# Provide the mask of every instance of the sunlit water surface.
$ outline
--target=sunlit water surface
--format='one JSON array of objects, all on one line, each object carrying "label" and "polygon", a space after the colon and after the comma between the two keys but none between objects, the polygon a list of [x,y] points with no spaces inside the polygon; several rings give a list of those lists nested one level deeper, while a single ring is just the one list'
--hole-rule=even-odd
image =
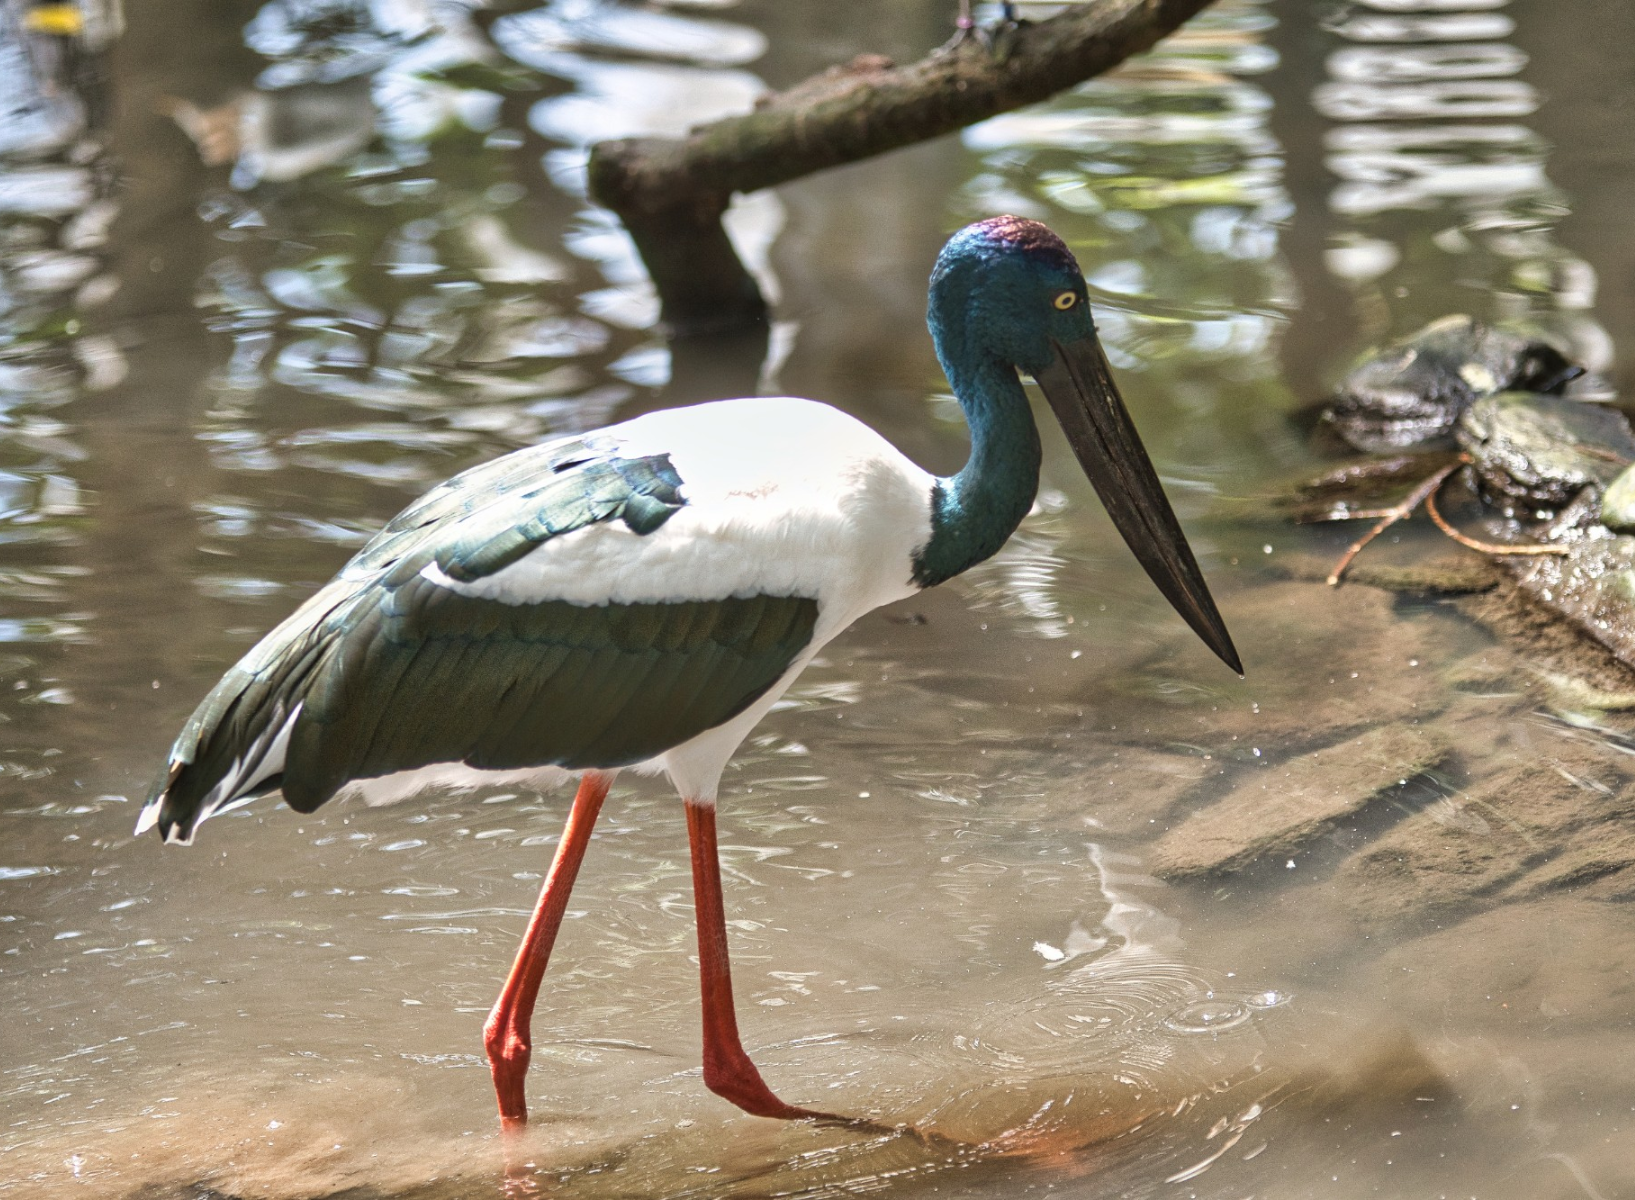
[{"label": "sunlit water surface", "polygon": [[[0,986],[0,1196],[462,1196],[569,1189],[577,1196],[957,1195],[1610,1197],[1635,1193],[1635,918],[1604,870],[1529,884],[1543,849],[1508,812],[1490,780],[1531,768],[1595,809],[1583,836],[1621,846],[1617,804],[1635,770],[1614,747],[1541,714],[1525,660],[1444,605],[1289,581],[1291,559],[1336,554],[1348,533],[1282,525],[1260,500],[1318,460],[1294,414],[1364,346],[1452,310],[1536,322],[1592,366],[1585,394],[1615,392],[1631,337],[1629,12],[1598,0],[1370,0],[1344,7],[1224,0],[1152,54],[1047,105],[736,205],[732,232],[778,306],[769,345],[671,349],[651,331],[657,305],[617,224],[583,200],[584,149],[599,138],[681,130],[864,49],[909,59],[948,36],[953,3],[555,3],[473,26],[462,4],[432,0],[126,0],[123,20],[91,0],[78,38],[0,13]],[[678,803],[654,782],[620,781],[596,834],[538,1009],[529,1134],[506,1185],[479,1031],[556,841],[566,798],[500,791],[298,816],[269,799],[214,821],[190,851],[130,837],[136,810],[178,725],[220,672],[419,490],[503,450],[670,403],[774,389],[840,404],[940,471],[959,465],[964,434],[923,332],[924,280],[941,239],[965,221],[1004,210],[1048,220],[1084,262],[1109,353],[1248,664],[1240,683],[1194,642],[1141,575],[1053,434],[1039,506],[1003,554],[947,587],[867,618],[833,645],[742,750],[726,780],[721,838],[742,1025],[768,1080],[790,1100],[907,1128],[898,1134],[781,1125],[740,1115],[701,1086],[686,838]],[[1241,874],[1166,886],[1152,874],[1153,846],[1187,814],[1298,755],[1380,725],[1417,725],[1452,751],[1324,836]],[[1359,867],[1418,819],[1485,839],[1488,876],[1449,901]],[[1442,552],[1411,525],[1381,555]]]}]

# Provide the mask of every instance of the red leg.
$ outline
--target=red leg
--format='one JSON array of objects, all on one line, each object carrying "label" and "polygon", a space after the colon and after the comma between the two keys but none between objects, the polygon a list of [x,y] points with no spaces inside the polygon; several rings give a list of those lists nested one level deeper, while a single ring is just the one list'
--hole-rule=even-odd
[{"label": "red leg", "polygon": [[703,1075],[708,1088],[752,1115],[785,1119],[811,1118],[841,1120],[831,1115],[786,1104],[771,1091],[741,1045],[734,1011],[717,845],[714,805],[687,800],[685,807],[692,859],[703,1005]]},{"label": "red leg", "polygon": [[583,774],[568,820],[509,976],[485,1024],[485,1047],[494,1082],[503,1129],[510,1132],[527,1125],[525,1078],[531,1054],[530,1025],[544,971],[597,817],[614,777],[611,773],[590,771]]}]

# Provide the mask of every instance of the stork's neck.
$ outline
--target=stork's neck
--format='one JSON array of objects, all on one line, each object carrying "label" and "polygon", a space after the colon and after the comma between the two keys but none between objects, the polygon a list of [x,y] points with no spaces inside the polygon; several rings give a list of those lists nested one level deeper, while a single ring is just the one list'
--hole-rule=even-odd
[{"label": "stork's neck", "polygon": [[971,437],[971,454],[964,468],[954,476],[937,478],[931,500],[931,538],[915,556],[912,581],[926,588],[959,574],[996,553],[1030,510],[1037,492],[1041,455],[1039,434],[1015,367],[981,345],[978,339],[952,334],[934,313],[931,324],[938,355],[966,417]]}]

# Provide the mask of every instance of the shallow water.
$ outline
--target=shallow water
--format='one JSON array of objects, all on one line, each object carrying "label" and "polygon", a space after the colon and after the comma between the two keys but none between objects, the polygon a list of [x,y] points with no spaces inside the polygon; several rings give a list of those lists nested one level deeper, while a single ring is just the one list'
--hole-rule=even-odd
[{"label": "shallow water", "polygon": [[[745,1041],[789,1100],[914,1128],[898,1135],[779,1125],[739,1115],[700,1083],[688,865],[680,806],[653,781],[620,781],[602,819],[540,1002],[526,1154],[535,1190],[611,1196],[970,1195],[1611,1197],[1635,1192],[1629,1073],[1635,1057],[1630,760],[1593,712],[1447,603],[1299,582],[1354,535],[1268,517],[1263,498],[1319,459],[1294,415],[1364,347],[1454,309],[1536,322],[1592,365],[1584,395],[1618,391],[1635,327],[1627,217],[1630,12],[1607,0],[1310,5],[1224,0],[1155,53],[1041,108],[741,202],[732,229],[778,306],[769,346],[670,347],[649,331],[656,306],[617,227],[582,199],[583,146],[601,137],[683,128],[864,49],[908,58],[945,39],[953,4],[682,3],[645,9],[563,0],[477,30],[437,0],[126,0],[124,26],[93,20],[75,46],[0,18],[0,986],[0,1196],[474,1196],[505,1188],[479,1031],[558,835],[566,797],[496,791],[300,816],[267,799],[213,822],[189,851],[130,836],[136,808],[183,718],[221,671],[419,490],[502,450],[669,403],[762,390],[821,397],[864,417],[932,469],[958,466],[964,435],[923,331],[924,278],[944,236],[967,220],[1005,210],[1048,219],[1082,258],[1112,360],[1248,665],[1237,682],[1182,628],[1127,554],[1054,435],[1039,506],[1002,555],[946,587],[870,617],[833,645],[741,751],[726,781],[720,832]],[[1434,764],[1300,845],[1232,873],[1164,884],[1154,874],[1187,815],[1281,777],[1286,763],[1374,728],[1414,727],[1443,746]],[[1406,561],[1445,550],[1413,522],[1370,553]]]}]

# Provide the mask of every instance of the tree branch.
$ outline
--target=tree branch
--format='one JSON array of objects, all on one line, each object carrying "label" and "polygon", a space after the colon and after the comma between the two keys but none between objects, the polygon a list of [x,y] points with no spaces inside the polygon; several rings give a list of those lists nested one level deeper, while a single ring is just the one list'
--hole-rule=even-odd
[{"label": "tree branch", "polygon": [[682,138],[635,138],[600,143],[592,149],[589,171],[591,197],[620,215],[659,289],[666,324],[681,333],[753,323],[764,315],[765,303],[731,247],[719,221],[734,193],[750,192],[952,132],[997,114],[1042,101],[1147,49],[1209,4],[1212,0],[1093,0],[1017,30],[1007,54],[1000,59],[973,38],[899,68],[881,56],[862,55],[759,102],[752,112],[699,126]]}]

